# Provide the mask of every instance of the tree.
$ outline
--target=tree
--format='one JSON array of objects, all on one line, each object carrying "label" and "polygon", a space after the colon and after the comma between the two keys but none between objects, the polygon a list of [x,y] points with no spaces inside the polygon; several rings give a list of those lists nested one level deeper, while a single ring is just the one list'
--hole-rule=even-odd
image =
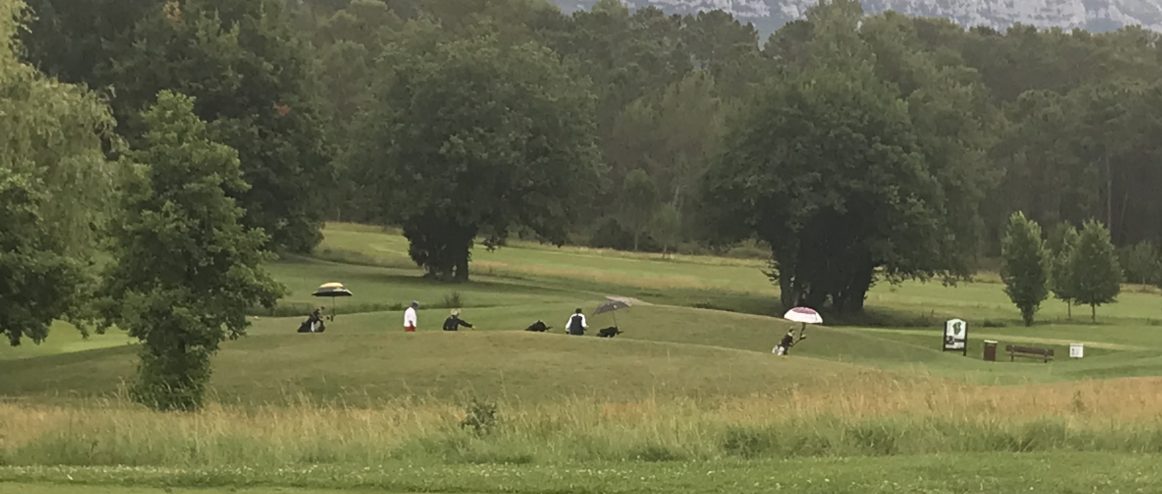
[{"label": "tree", "polygon": [[1005,291],[1012,301],[1020,310],[1025,326],[1032,326],[1036,312],[1041,304],[1048,296],[1048,286],[1050,271],[1050,256],[1045,247],[1040,226],[1035,222],[1026,218],[1022,212],[1012,214],[1002,242],[1002,262],[1001,276],[1006,286]]},{"label": "tree", "polygon": [[1072,278],[1072,258],[1078,242],[1078,232],[1073,226],[1062,223],[1050,237],[1050,248],[1053,255],[1053,262],[1051,282],[1051,288],[1054,296],[1067,304],[1068,319],[1072,320],[1072,307],[1076,296],[1073,291],[1075,284]]},{"label": "tree", "polygon": [[362,176],[375,185],[388,221],[402,226],[409,243],[410,257],[432,277],[465,281],[469,278],[470,251],[478,234],[490,248],[502,244],[513,226],[526,227],[543,241],[562,244],[579,207],[588,203],[595,193],[594,183],[599,174],[593,115],[593,98],[588,86],[565,71],[554,53],[536,44],[504,45],[491,35],[440,43],[425,50],[396,50],[389,81],[377,94],[375,106],[361,126],[346,162],[363,168]]},{"label": "tree", "polygon": [[639,251],[641,234],[647,233],[655,218],[660,205],[657,187],[648,175],[643,170],[637,169],[627,175],[624,183],[620,200],[621,210],[620,215],[621,221],[633,235],[633,251]]},{"label": "tree", "polygon": [[1070,266],[1072,286],[1071,290],[1075,303],[1091,306],[1091,319],[1096,321],[1096,307],[1104,304],[1116,302],[1123,276],[1114,247],[1111,242],[1109,230],[1101,223],[1091,219],[1085,223],[1080,233],[1077,245],[1070,259]]},{"label": "tree", "polygon": [[7,336],[12,346],[18,346],[25,337],[39,344],[47,337],[49,328],[54,319],[68,315],[78,302],[78,290],[83,281],[82,265],[75,259],[64,254],[61,244],[56,241],[49,225],[39,213],[48,201],[39,184],[22,174],[17,174],[6,167],[0,167],[0,224],[5,225],[0,231],[0,279],[5,280],[0,285],[0,332]]},{"label": "tree", "polygon": [[677,207],[671,203],[665,203],[658,210],[654,220],[654,230],[656,239],[662,243],[663,251],[663,257],[667,257],[672,251],[671,249],[675,250],[681,238],[682,230],[682,220],[681,215]]},{"label": "tree", "polygon": [[742,229],[719,234],[720,240],[732,240],[752,232],[772,246],[775,280],[779,281],[784,305],[804,304],[819,308],[829,300],[841,312],[859,312],[878,267],[891,279],[934,276],[942,267],[939,244],[943,239],[940,221],[944,207],[938,184],[923,164],[904,103],[895,98],[868,72],[815,71],[791,76],[775,86],[734,132],[720,163],[709,173],[707,183],[708,202],[720,211],[718,225]]},{"label": "tree", "polygon": [[1144,284],[1156,284],[1162,276],[1162,258],[1156,245],[1148,242],[1141,242],[1118,250],[1118,257],[1127,281],[1131,283]]},{"label": "tree", "polygon": [[281,0],[101,0],[79,4],[70,0],[35,0],[42,17],[34,27],[37,33],[29,33],[31,59],[73,82],[82,82],[96,88],[110,88],[110,102],[118,121],[118,132],[131,143],[146,132],[139,113],[163,90],[173,90],[196,97],[198,116],[209,123],[215,138],[238,150],[249,189],[236,198],[245,210],[246,225],[265,229],[274,248],[307,253],[319,242],[327,190],[332,180],[332,167],[316,97],[321,92],[313,87],[316,80],[310,64],[310,44],[296,33],[286,3]]},{"label": "tree", "polygon": [[858,3],[843,1],[834,10],[814,11],[807,17],[818,20],[810,50],[819,60],[770,83],[728,134],[723,155],[704,180],[705,204],[716,212],[719,242],[755,236],[772,246],[772,279],[779,284],[783,304],[820,307],[830,302],[838,312],[861,312],[865,297],[879,272],[892,282],[908,278],[926,279],[949,271],[951,251],[942,250],[951,230],[945,222],[948,198],[923,155],[906,103],[895,94],[896,89],[875,76],[870,48],[857,38]]},{"label": "tree", "polygon": [[16,37],[27,17],[22,1],[0,0],[0,140],[0,262],[0,330],[15,347],[26,337],[38,344],[46,338],[52,321],[65,318],[79,322],[90,273],[86,268],[94,246],[94,230],[105,218],[114,169],[102,154],[102,144],[115,144],[111,131],[113,124],[108,108],[94,95],[80,87],[53,81],[16,57],[22,49]]},{"label": "tree", "polygon": [[634,101],[619,116],[608,142],[606,157],[611,167],[611,175],[622,178],[635,169],[642,168],[655,183],[660,200],[673,202],[680,212],[689,211],[687,198],[696,192],[721,138],[725,107],[715,93],[715,82],[707,72],[696,71],[687,75],[684,79],[657,92]]},{"label": "tree", "polygon": [[131,158],[139,163],[126,178],[120,220],[111,231],[114,259],[104,279],[103,290],[106,322],[119,326],[142,341],[137,379],[132,391],[136,401],[164,411],[200,409],[211,372],[211,358],[225,339],[241,336],[248,325],[246,310],[257,305],[272,307],[283,290],[259,266],[266,257],[262,248],[267,239],[262,231],[242,226],[243,211],[231,197],[246,190],[236,150],[211,140],[208,125],[195,116],[193,99],[176,93],[162,92],[153,106],[143,113],[143,121],[149,129]]}]

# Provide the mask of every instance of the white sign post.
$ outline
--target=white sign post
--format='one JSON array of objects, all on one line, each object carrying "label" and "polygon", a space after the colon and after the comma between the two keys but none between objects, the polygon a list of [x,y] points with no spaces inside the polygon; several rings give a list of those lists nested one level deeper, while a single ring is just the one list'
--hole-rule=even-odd
[{"label": "white sign post", "polygon": [[1070,358],[1077,359],[1082,359],[1084,356],[1084,345],[1080,343],[1074,343],[1070,345]]},{"label": "white sign post", "polygon": [[968,325],[965,321],[958,319],[947,320],[945,325],[942,351],[960,351],[963,355],[967,356]]}]

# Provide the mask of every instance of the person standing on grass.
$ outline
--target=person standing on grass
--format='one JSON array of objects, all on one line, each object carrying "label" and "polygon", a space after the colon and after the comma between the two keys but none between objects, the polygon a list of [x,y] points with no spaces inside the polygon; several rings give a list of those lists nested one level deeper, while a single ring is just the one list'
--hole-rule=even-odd
[{"label": "person standing on grass", "polygon": [[459,318],[460,313],[460,309],[453,309],[449,317],[444,322],[443,327],[443,331],[457,331],[461,326],[473,329],[473,325]]},{"label": "person standing on grass", "polygon": [[417,310],[420,304],[416,301],[412,301],[409,307],[405,310],[404,317],[404,330],[408,333],[415,333],[417,329],[418,325]]},{"label": "person standing on grass", "polygon": [[584,332],[587,327],[587,322],[581,308],[577,308],[574,313],[570,318],[566,325],[566,329],[570,335],[584,335]]}]

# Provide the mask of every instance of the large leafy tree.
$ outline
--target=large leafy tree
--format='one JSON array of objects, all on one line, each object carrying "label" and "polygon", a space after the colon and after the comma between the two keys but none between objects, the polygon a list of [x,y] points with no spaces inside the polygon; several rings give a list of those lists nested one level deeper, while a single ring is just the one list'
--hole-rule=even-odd
[{"label": "large leafy tree", "polygon": [[211,358],[225,339],[242,335],[248,325],[245,312],[254,305],[273,306],[282,289],[261,268],[266,238],[262,231],[242,226],[243,212],[231,196],[246,190],[236,150],[212,140],[208,125],[195,116],[193,100],[177,93],[161,92],[155,105],[142,115],[148,129],[131,159],[140,164],[127,175],[120,219],[112,229],[113,259],[103,286],[107,322],[115,324],[141,340],[139,374],[132,395],[143,404],[162,410],[189,410],[201,408],[211,371]]},{"label": "large leafy tree", "polygon": [[1076,304],[1091,306],[1091,318],[1096,322],[1096,307],[1102,305],[1115,302],[1120,291],[1123,274],[1115,249],[1110,239],[1110,231],[1101,223],[1091,219],[1085,223],[1080,233],[1077,244],[1070,258],[1070,280],[1072,284],[1071,293]]},{"label": "large leafy tree", "polygon": [[722,210],[721,225],[743,228],[734,234],[753,233],[771,245],[784,305],[802,303],[821,308],[829,299],[839,311],[859,311],[878,267],[893,279],[930,276],[939,270],[940,221],[943,205],[938,184],[924,166],[904,104],[893,96],[865,70],[852,73],[822,70],[786,78],[774,86],[730,138],[721,163],[710,171],[707,182],[708,201]]},{"label": "large leafy tree", "polygon": [[924,148],[912,123],[907,102],[898,97],[898,89],[876,77],[870,48],[858,38],[859,6],[855,2],[831,2],[809,15],[817,39],[807,49],[817,61],[772,83],[728,135],[725,152],[705,183],[706,202],[718,211],[721,241],[753,234],[772,246],[773,276],[780,285],[783,305],[804,304],[819,308],[830,301],[838,311],[862,311],[866,293],[880,272],[890,280],[925,278],[951,271],[950,253],[943,249],[949,233],[946,195],[938,177],[924,159]]},{"label": "large leafy tree", "polygon": [[76,318],[82,305],[82,291],[87,280],[86,262],[93,246],[94,230],[104,219],[114,170],[102,153],[102,143],[111,143],[112,115],[99,99],[81,87],[65,84],[45,76],[16,57],[20,49],[16,37],[26,13],[22,1],[0,0],[0,330],[14,346],[26,337],[38,343],[44,339],[53,320],[64,317]]},{"label": "large leafy tree", "polygon": [[1001,277],[1005,284],[1005,292],[1020,310],[1025,326],[1032,326],[1037,311],[1041,303],[1047,298],[1050,273],[1050,255],[1045,246],[1040,226],[1018,211],[1011,216],[1002,241],[1002,260]]},{"label": "large leafy tree", "polygon": [[349,162],[365,167],[367,180],[376,184],[388,220],[402,226],[410,244],[410,256],[432,276],[445,279],[468,280],[470,252],[476,238],[481,235],[489,246],[501,244],[514,226],[524,227],[550,242],[562,244],[578,206],[587,203],[594,192],[593,182],[599,171],[594,137],[593,98],[587,86],[563,68],[554,53],[536,44],[505,45],[490,35],[442,43],[419,52],[412,50],[401,52],[392,65],[391,81],[382,90],[353,147]]},{"label": "large leafy tree", "polygon": [[29,54],[35,62],[72,81],[108,89],[121,134],[132,141],[145,132],[139,113],[162,90],[174,90],[197,97],[197,115],[209,122],[215,137],[239,151],[245,179],[253,186],[237,198],[246,211],[246,224],[266,230],[275,248],[307,252],[319,242],[325,194],[333,176],[316,98],[315,79],[310,63],[310,45],[294,31],[293,20],[281,0],[101,0],[79,4],[64,0],[36,0],[42,17],[28,36],[33,48]]}]

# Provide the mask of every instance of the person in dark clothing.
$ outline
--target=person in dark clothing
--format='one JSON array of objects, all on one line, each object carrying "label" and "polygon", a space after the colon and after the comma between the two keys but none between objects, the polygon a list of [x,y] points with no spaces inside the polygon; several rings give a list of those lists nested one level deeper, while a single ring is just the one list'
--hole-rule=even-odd
[{"label": "person in dark clothing", "polygon": [[321,315],[321,309],[314,309],[312,313],[308,316],[308,319],[301,324],[298,333],[320,333],[325,331],[325,325],[323,321],[323,317]]},{"label": "person in dark clothing", "polygon": [[473,325],[459,318],[460,310],[453,310],[448,318],[443,322],[443,331],[457,331],[461,326],[469,328],[473,328]]},{"label": "person in dark clothing", "polygon": [[584,333],[587,328],[587,321],[580,308],[577,308],[567,323],[567,330],[569,335],[584,335]]},{"label": "person in dark clothing", "polygon": [[794,329],[792,329],[783,337],[779,344],[775,349],[774,353],[777,355],[783,356],[787,355],[790,349],[795,343]]}]

